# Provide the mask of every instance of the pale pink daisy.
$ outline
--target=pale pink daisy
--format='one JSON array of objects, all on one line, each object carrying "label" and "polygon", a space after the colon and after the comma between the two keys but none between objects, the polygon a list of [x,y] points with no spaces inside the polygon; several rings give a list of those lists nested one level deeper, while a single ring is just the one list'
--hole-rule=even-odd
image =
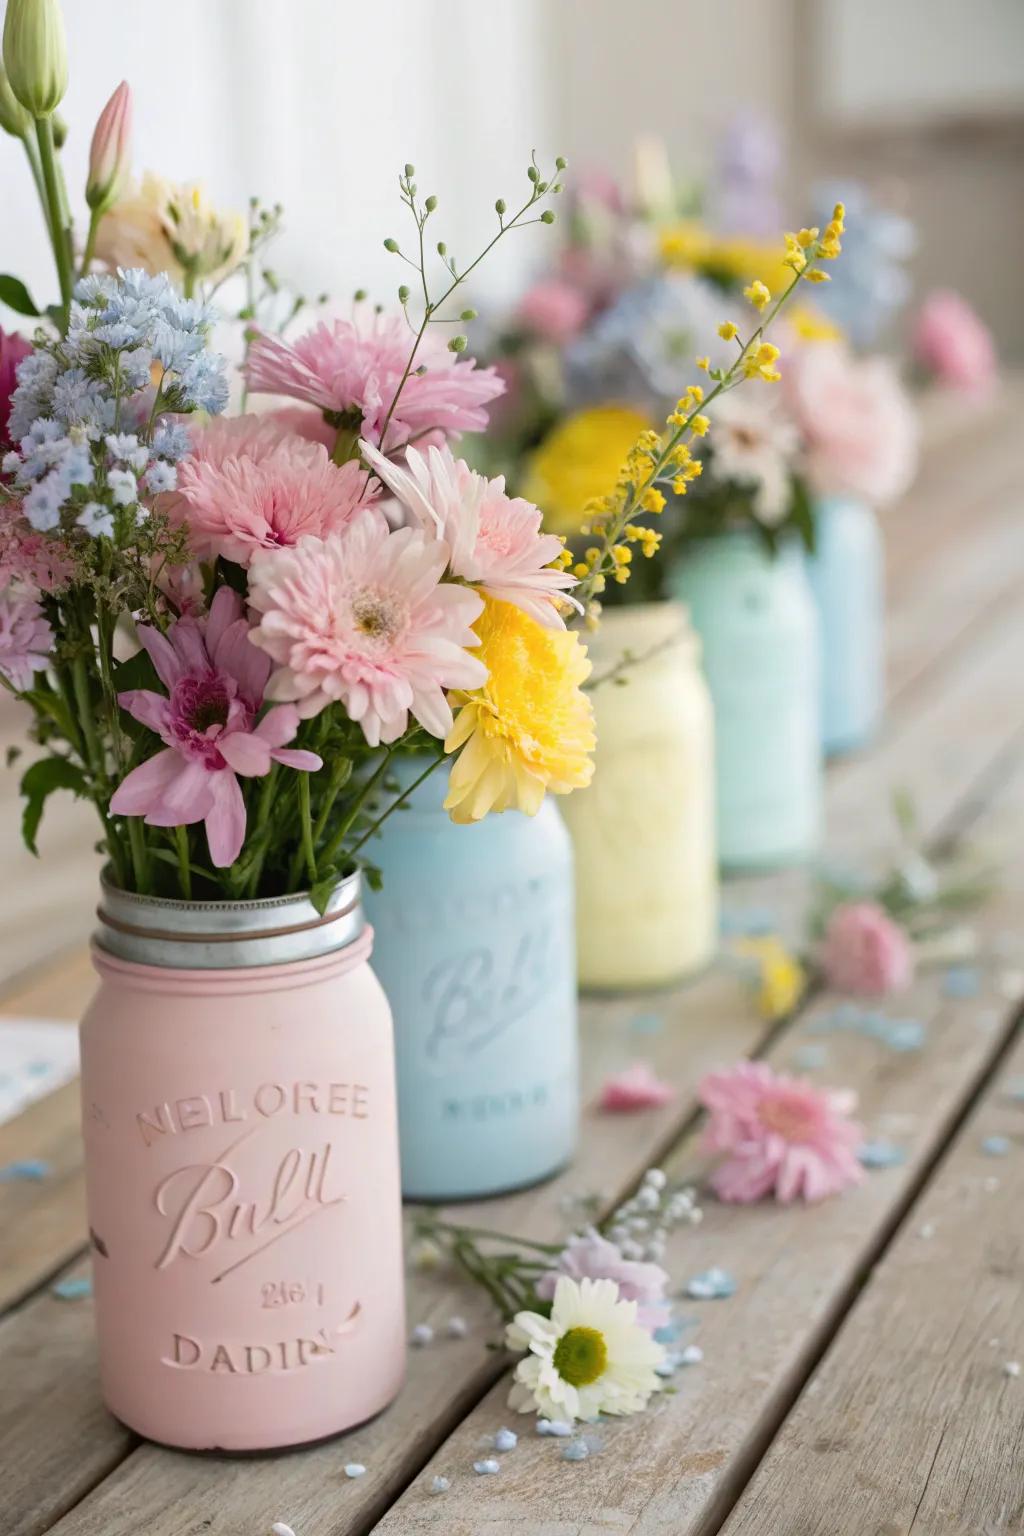
[{"label": "pale pink daisy", "polygon": [[711,1178],[712,1189],[725,1202],[752,1203],[771,1193],[783,1204],[801,1198],[811,1203],[860,1182],[865,1175],[856,1155],[864,1137],[860,1126],[848,1117],[856,1105],[856,1095],[847,1091],[820,1090],[808,1081],[775,1074],[766,1063],[744,1061],[727,1070],[707,1074],[698,1087],[699,1097],[710,1116],[704,1139],[708,1151],[728,1154]]},{"label": "pale pink daisy", "polygon": [[562,553],[563,543],[554,535],[541,532],[542,513],[531,502],[506,495],[504,478],[487,479],[453,456],[449,447],[430,447],[425,454],[408,447],[405,467],[395,465],[368,442],[360,443],[364,458],[429,537],[443,540],[449,548],[452,573],[496,598],[514,604],[547,627],[565,627],[558,605],[559,596],[576,584],[576,578],[552,562]]},{"label": "pale pink daisy", "polygon": [[118,695],[123,708],[163,739],[166,748],[129,773],[112,798],[110,808],[115,815],[142,816],[150,826],[177,827],[204,821],[212,860],[217,868],[233,864],[242,848],[246,824],[245,804],[236,776],[263,777],[274,762],[301,771],[315,771],[323,765],[316,753],[285,749],[299,727],[299,711],[287,705],[271,709],[257,721],[272,663],[250,643],[250,628],[243,615],[241,598],[228,587],[218,589],[206,620],[184,615],[165,634],[147,625],[137,631],[169,696],[138,689]]},{"label": "pale pink daisy", "polygon": [[287,433],[278,422],[239,418],[245,425],[232,432],[219,426],[197,433],[193,453],[178,466],[177,490],[168,509],[172,522],[186,525],[192,552],[202,560],[220,556],[246,566],[257,550],[292,545],[306,533],[321,537],[340,530],[371,502],[369,474],[354,460],[340,466],[333,464],[324,446]]},{"label": "pale pink daisy", "polygon": [[650,1064],[645,1062],[636,1062],[627,1068],[607,1078],[602,1087],[598,1106],[603,1112],[628,1113],[662,1107],[673,1101],[677,1092],[673,1085],[659,1079]]},{"label": "pale pink daisy", "polygon": [[564,1275],[578,1281],[585,1279],[609,1279],[616,1282],[621,1299],[637,1302],[637,1322],[652,1332],[670,1321],[670,1305],[665,1292],[670,1278],[664,1268],[654,1262],[626,1259],[617,1245],[590,1227],[583,1234],[571,1237],[552,1268],[538,1278],[535,1288],[539,1299],[553,1301],[558,1279]]},{"label": "pale pink daisy", "polygon": [[468,650],[480,643],[471,626],[482,610],[482,598],[468,587],[442,581],[448,561],[447,546],[410,527],[391,532],[380,511],[369,511],[329,540],[305,537],[294,548],[256,554],[249,569],[249,604],[261,616],[251,638],[279,664],[268,691],[274,699],[295,701],[302,717],[310,717],[337,700],[360,725],[370,746],[394,741],[405,731],[410,713],[430,733],[443,739],[452,728],[452,714],[444,689],[473,690],[486,681],[486,666]]},{"label": "pale pink daisy", "polygon": [[386,449],[390,451],[412,439],[437,431],[447,437],[485,429],[488,420],[485,406],[503,392],[503,382],[492,368],[480,369],[472,358],[458,358],[438,333],[428,331],[420,345],[413,369],[402,384],[413,344],[404,315],[381,315],[367,305],[358,305],[349,320],[337,319],[331,325],[322,322],[294,342],[263,332],[252,343],[244,370],[251,391],[286,396],[316,406],[343,426],[379,444],[385,421],[401,384],[401,396],[388,424]]},{"label": "pale pink daisy", "polygon": [[10,589],[0,592],[0,673],[16,691],[24,691],[32,686],[34,674],[47,668],[54,637],[52,629],[34,595]]}]

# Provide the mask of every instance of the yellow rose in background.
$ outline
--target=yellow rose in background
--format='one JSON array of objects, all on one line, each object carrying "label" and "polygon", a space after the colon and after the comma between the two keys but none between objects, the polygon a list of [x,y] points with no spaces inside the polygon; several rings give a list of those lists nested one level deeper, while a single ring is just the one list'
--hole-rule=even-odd
[{"label": "yellow rose in background", "polygon": [[542,510],[546,530],[569,537],[579,532],[587,502],[611,493],[640,433],[652,427],[649,419],[637,410],[626,406],[607,405],[584,410],[561,421],[536,449],[529,462],[522,494]]}]

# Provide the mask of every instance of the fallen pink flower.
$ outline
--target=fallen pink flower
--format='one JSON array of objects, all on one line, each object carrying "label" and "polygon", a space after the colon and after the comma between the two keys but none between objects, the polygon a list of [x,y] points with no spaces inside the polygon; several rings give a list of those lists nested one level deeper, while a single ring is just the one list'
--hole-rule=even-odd
[{"label": "fallen pink flower", "polygon": [[821,963],[827,982],[833,990],[857,996],[878,998],[905,989],[913,979],[914,961],[911,943],[905,931],[877,904],[870,902],[843,903],[832,912],[827,928],[821,954]]},{"label": "fallen pink flower", "polygon": [[644,1062],[637,1062],[621,1072],[613,1075],[606,1079],[601,1092],[598,1106],[601,1111],[615,1113],[628,1113],[653,1108],[660,1108],[673,1101],[676,1096],[675,1086],[658,1079],[650,1065]]},{"label": "fallen pink flower", "polygon": [[657,1263],[626,1259],[616,1245],[591,1228],[582,1235],[572,1237],[550,1271],[541,1275],[536,1284],[537,1295],[543,1300],[553,1300],[558,1279],[564,1275],[578,1281],[584,1279],[610,1279],[617,1283],[621,1299],[636,1301],[638,1305],[637,1320],[642,1327],[652,1331],[667,1324],[670,1316],[670,1305],[665,1294],[670,1278],[667,1272]]}]

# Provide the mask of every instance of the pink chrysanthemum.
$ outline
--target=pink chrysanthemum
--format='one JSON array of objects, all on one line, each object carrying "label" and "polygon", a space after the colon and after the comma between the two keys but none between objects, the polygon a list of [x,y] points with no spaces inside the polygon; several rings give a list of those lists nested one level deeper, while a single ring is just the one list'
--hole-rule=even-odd
[{"label": "pink chrysanthemum", "polygon": [[406,468],[395,465],[366,441],[360,444],[365,459],[429,537],[443,540],[449,547],[451,572],[497,599],[517,606],[547,627],[565,627],[556,597],[576,584],[576,577],[551,564],[564,548],[557,536],[541,532],[542,513],[528,501],[506,495],[504,478],[486,479],[452,456],[451,449],[430,447],[425,455],[410,447],[406,452]]},{"label": "pink chrysanthemum", "polygon": [[22,515],[18,504],[0,504],[0,589],[16,581],[42,592],[53,592],[65,586],[72,576],[75,568],[70,550],[61,538],[36,532]]},{"label": "pink chrysanthemum", "polygon": [[905,989],[913,979],[914,967],[913,949],[905,930],[874,902],[841,903],[830,915],[821,954],[822,968],[829,986],[835,990],[859,996],[880,997]]},{"label": "pink chrysanthemum", "polygon": [[279,422],[243,417],[229,424],[216,423],[196,434],[192,454],[179,465],[177,490],[169,509],[172,522],[185,524],[193,552],[202,559],[220,556],[246,566],[257,550],[292,545],[305,534],[324,537],[341,529],[369,504],[369,475],[353,460],[339,467],[332,463],[324,446],[287,433]]},{"label": "pink chrysanthemum", "polygon": [[728,1154],[710,1180],[716,1194],[726,1202],[753,1203],[771,1192],[783,1204],[801,1198],[811,1203],[859,1183],[864,1175],[856,1153],[863,1140],[862,1129],[848,1117],[856,1104],[854,1093],[818,1089],[806,1081],[776,1074],[764,1063],[742,1062],[728,1070],[708,1074],[699,1085],[699,1096],[710,1117],[705,1136],[707,1150]]},{"label": "pink chrysanthemum", "polygon": [[443,739],[452,728],[452,715],[444,689],[477,689],[488,676],[482,662],[465,648],[479,644],[471,625],[482,609],[482,599],[468,587],[442,582],[448,558],[446,546],[409,527],[391,533],[381,512],[371,510],[331,539],[303,538],[294,548],[256,554],[249,569],[249,603],[262,616],[251,638],[280,665],[270,685],[270,697],[296,702],[301,716],[312,716],[336,700],[342,702],[349,716],[360,724],[370,745],[395,741],[407,727],[409,713],[430,733]]},{"label": "pink chrysanthemum", "polygon": [[[363,304],[355,309],[352,319],[321,323],[294,342],[263,333],[252,342],[246,367],[248,386],[252,391],[286,396],[318,407],[375,444],[380,444],[385,420],[405,373],[411,350],[410,333],[403,315],[381,315]],[[438,431],[446,437],[485,429],[488,417],[484,407],[504,390],[503,382],[492,368],[480,369],[472,358],[457,358],[438,334],[427,332],[417,353],[416,366],[402,386],[398,404],[388,424],[386,450],[391,451],[415,437]]]},{"label": "pink chrysanthemum", "polygon": [[115,791],[110,809],[116,815],[143,816],[149,825],[174,828],[204,820],[212,861],[218,867],[228,867],[238,856],[245,838],[246,810],[236,775],[263,777],[274,761],[300,771],[315,771],[323,765],[317,754],[302,750],[284,750],[298,728],[299,712],[287,705],[267,711],[257,723],[271,664],[252,644],[240,597],[227,587],[219,588],[205,621],[186,614],[165,635],[150,626],[139,626],[138,634],[170,696],[143,689],[119,694],[120,705],[165,741],[165,749],[133,770]]},{"label": "pink chrysanthemum", "polygon": [[34,673],[46,668],[53,642],[53,632],[37,600],[30,594],[5,589],[0,594],[0,673],[18,692],[32,687]]}]

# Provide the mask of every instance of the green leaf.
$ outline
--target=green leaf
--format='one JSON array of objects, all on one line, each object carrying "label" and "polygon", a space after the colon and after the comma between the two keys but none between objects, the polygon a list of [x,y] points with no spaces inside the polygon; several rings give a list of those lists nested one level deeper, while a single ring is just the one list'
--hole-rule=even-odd
[{"label": "green leaf", "polygon": [[76,726],[63,697],[57,693],[41,688],[27,691],[22,695],[34,710],[52,720],[66,739],[73,742],[76,738]]},{"label": "green leaf", "polygon": [[36,762],[23,775],[20,786],[21,793],[25,799],[22,822],[23,839],[30,852],[39,856],[35,840],[46,800],[51,793],[59,789],[68,789],[79,798],[87,794],[87,786],[82,770],[63,757],[49,757]]},{"label": "green leaf", "polygon": [[19,279],[9,274],[0,274],[0,301],[20,315],[36,318],[43,313],[35,304],[25,284]]},{"label": "green leaf", "polygon": [[339,877],[336,871],[332,871],[329,875],[321,879],[311,888],[310,895],[311,902],[320,916],[324,915],[331,896],[338,884]]},{"label": "green leaf", "polygon": [[361,867],[363,877],[370,891],[379,892],[383,887],[383,875],[379,867],[370,863],[364,863]]}]

